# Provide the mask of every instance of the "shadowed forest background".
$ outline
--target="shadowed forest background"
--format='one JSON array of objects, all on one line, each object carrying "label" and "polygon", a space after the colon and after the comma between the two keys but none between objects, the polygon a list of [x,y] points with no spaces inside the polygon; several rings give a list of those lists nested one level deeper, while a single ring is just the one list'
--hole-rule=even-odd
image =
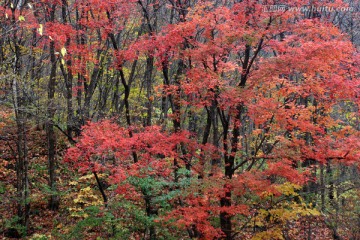
[{"label": "shadowed forest background", "polygon": [[360,239],[360,192],[359,171],[360,149],[360,2],[355,0],[336,1],[274,0],[102,0],[0,0],[0,233],[2,239],[185,239],[320,239]]}]

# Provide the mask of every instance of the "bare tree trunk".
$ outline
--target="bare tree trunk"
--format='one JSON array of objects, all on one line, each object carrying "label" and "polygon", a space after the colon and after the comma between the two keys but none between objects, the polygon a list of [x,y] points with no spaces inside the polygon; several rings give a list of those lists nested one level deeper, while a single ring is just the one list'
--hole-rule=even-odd
[{"label": "bare tree trunk", "polygon": [[[64,70],[64,76],[66,91],[65,93],[67,105],[67,136],[69,141],[71,142],[73,141],[72,136],[74,128],[74,117],[73,108],[72,95],[73,75],[71,68],[72,62],[70,58],[66,62],[67,70],[67,74]],[[65,25],[67,22],[67,9],[68,5],[66,0],[62,0],[62,18]],[[70,44],[70,38],[67,38],[65,45],[67,48]]]},{"label": "bare tree trunk", "polygon": [[[12,37],[12,41],[14,45],[14,49],[15,57],[13,64],[13,72],[12,91],[13,103],[17,128],[17,154],[16,165],[17,187],[17,207],[18,223],[23,226],[24,226],[25,230],[22,234],[26,235],[28,229],[29,221],[30,203],[28,197],[29,196],[28,173],[27,149],[26,134],[25,119],[23,110],[21,108],[24,103],[18,94],[20,93],[19,89],[18,78],[20,75],[20,66],[21,68],[20,59],[21,54],[20,50],[19,41],[17,35],[17,30],[14,30]],[[16,3],[11,8],[12,13],[12,17],[11,21],[14,27],[16,24],[17,20],[15,16]]]},{"label": "bare tree trunk", "polygon": [[49,179],[49,186],[51,191],[51,195],[48,204],[48,208],[52,210],[57,210],[59,207],[59,198],[57,194],[56,179],[56,161],[55,157],[56,143],[56,138],[54,130],[54,125],[53,120],[55,113],[55,105],[54,101],[56,78],[56,66],[55,49],[55,45],[52,40],[50,43],[50,48],[51,68],[49,81],[48,86],[48,99],[47,118],[46,131],[47,129],[48,152],[48,161],[49,167],[48,165]]},{"label": "bare tree trunk", "polygon": [[[213,136],[212,142],[214,146],[218,149],[219,147],[219,133],[218,118],[217,111],[216,113],[217,105],[215,101],[214,101],[212,106],[210,112],[212,120]],[[219,166],[221,162],[221,160],[218,156],[217,158],[212,159],[211,163],[212,167],[213,172],[214,171],[214,167]]]},{"label": "bare tree trunk", "polygon": [[25,236],[28,229],[29,221],[30,203],[28,198],[29,194],[28,168],[26,131],[23,114],[20,109],[19,105],[18,96],[18,84],[16,79],[17,77],[15,74],[13,82],[13,99],[14,107],[17,129],[17,143],[16,141],[17,149],[16,173],[17,177],[17,213],[19,220],[20,224],[25,227]]},{"label": "bare tree trunk", "polygon": [[[57,169],[56,162],[55,154],[56,148],[56,136],[54,130],[54,123],[53,121],[56,109],[54,99],[55,94],[56,76],[56,66],[55,45],[54,41],[51,41],[49,46],[51,67],[50,71],[50,75],[48,85],[48,92],[47,115],[46,128],[47,132],[48,152],[48,159],[49,187],[51,191],[50,198],[48,202],[48,208],[51,210],[58,210],[59,206],[59,197],[57,193],[56,178],[56,167]],[[50,21],[54,21],[56,4],[51,6],[50,17]]]},{"label": "bare tree trunk", "polygon": [[324,166],[322,163],[320,166],[320,187],[321,203],[321,211],[324,212],[325,210],[325,185],[324,176],[325,178],[324,173]]},{"label": "bare tree trunk", "polygon": [[145,125],[147,126],[151,126],[152,114],[153,97],[152,94],[152,82],[153,66],[154,60],[152,56],[148,56],[146,62],[146,67],[144,79],[145,81],[147,93],[147,99],[148,101],[146,103],[147,113]]}]

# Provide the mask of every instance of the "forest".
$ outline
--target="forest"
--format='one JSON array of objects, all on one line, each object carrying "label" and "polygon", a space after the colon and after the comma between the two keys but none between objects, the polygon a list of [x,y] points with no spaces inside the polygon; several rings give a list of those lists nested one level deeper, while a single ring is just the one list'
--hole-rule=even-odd
[{"label": "forest", "polygon": [[164,240],[179,239],[218,240],[298,240],[360,240],[360,0],[27,0],[0,0],[0,239],[48,240],[53,239],[109,239]]}]

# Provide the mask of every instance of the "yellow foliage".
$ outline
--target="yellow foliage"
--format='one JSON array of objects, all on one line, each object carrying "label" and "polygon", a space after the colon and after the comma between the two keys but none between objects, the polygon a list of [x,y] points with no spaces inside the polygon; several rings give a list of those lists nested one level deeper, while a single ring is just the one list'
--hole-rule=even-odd
[{"label": "yellow foliage", "polygon": [[[267,196],[272,198],[272,202],[273,201],[278,203],[268,209],[259,209],[256,216],[251,224],[260,227],[265,227],[269,230],[257,233],[252,239],[283,239],[282,234],[282,230],[286,223],[290,221],[296,221],[299,217],[304,216],[319,216],[320,212],[315,209],[311,204],[309,205],[305,204],[301,198],[296,191],[301,188],[301,186],[287,182],[279,185],[275,188],[282,194],[281,199],[285,196],[289,197],[289,199],[285,201],[283,200],[277,200],[271,195]],[[290,201],[291,197],[296,197],[298,200],[298,202]]]},{"label": "yellow foliage", "polygon": [[79,194],[77,198],[74,199],[74,203],[80,203],[86,205],[84,206],[88,206],[101,205],[102,204],[101,200],[93,191],[90,187],[86,187],[86,188],[81,189]]},{"label": "yellow foliage", "polygon": [[51,239],[51,235],[37,234],[36,232],[35,234],[31,236],[30,240],[40,240]]},{"label": "yellow foliage", "polygon": [[39,24],[38,33],[41,35],[43,35],[43,25],[41,24]]},{"label": "yellow foliage", "polygon": [[284,239],[282,233],[281,229],[279,228],[273,228],[275,229],[270,229],[270,230],[258,233],[250,239],[255,240],[268,240],[266,239],[273,240],[282,240]]},{"label": "yellow foliage", "polygon": [[69,207],[68,209],[71,214],[72,217],[84,217],[84,218],[88,217],[88,214],[87,214],[83,211],[85,207],[94,206],[98,206],[103,204],[101,197],[95,194],[94,190],[89,187],[84,187],[86,188],[82,188],[77,196],[73,201],[73,203],[77,206],[73,207]]},{"label": "yellow foliage", "polygon": [[78,179],[80,180],[88,180],[93,178],[93,175],[92,174],[88,174],[88,175],[83,176]]},{"label": "yellow foliage", "polygon": [[287,182],[280,185],[276,186],[276,190],[283,194],[287,196],[298,196],[298,194],[294,191],[301,189],[301,186],[299,185],[288,182]]},{"label": "yellow foliage", "polygon": [[64,56],[66,55],[67,51],[65,47],[64,46],[61,50],[61,55]]},{"label": "yellow foliage", "polygon": [[75,186],[79,183],[76,181],[72,181],[68,183],[70,184],[68,185],[73,186]]}]

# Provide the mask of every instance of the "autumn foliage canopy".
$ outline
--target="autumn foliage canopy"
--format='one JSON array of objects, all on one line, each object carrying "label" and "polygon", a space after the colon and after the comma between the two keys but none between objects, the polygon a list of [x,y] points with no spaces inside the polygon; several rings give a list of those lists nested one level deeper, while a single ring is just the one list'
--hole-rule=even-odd
[{"label": "autumn foliage canopy", "polygon": [[[72,170],[102,176],[103,195],[112,188],[116,194],[104,198],[106,206],[116,199],[125,202],[127,207],[117,212],[118,216],[128,220],[123,226],[130,228],[138,218],[128,214],[129,209],[139,209],[147,216],[148,222],[141,222],[150,232],[151,239],[173,236],[206,239],[241,239],[244,229],[254,228],[254,239],[281,239],[283,228],[288,222],[303,216],[320,214],[300,196],[303,189],[316,182],[316,167],[328,163],[359,166],[360,152],[359,129],[360,55],[348,37],[324,15],[300,11],[264,11],[266,6],[275,5],[277,1],[179,1],[153,1],[150,5],[140,1],[74,1],[71,6],[76,10],[76,25],[66,11],[65,18],[51,18],[51,13],[65,7],[64,1],[37,1],[20,12],[10,8],[2,8],[9,19],[14,15],[28,31],[38,35],[40,45],[34,48],[42,49],[53,41],[61,73],[79,82],[72,87],[73,95],[78,97],[84,94],[83,123],[75,144],[68,149],[64,160]],[[94,114],[91,109],[91,97],[111,93],[110,98],[120,101],[109,107],[110,115]],[[138,71],[142,74],[144,94],[133,83]],[[307,5],[308,1],[281,1],[284,5],[299,7]],[[115,80],[111,88],[99,83],[98,76]],[[335,7],[345,4],[340,1],[328,1],[325,5]],[[106,108],[110,104],[98,102],[95,107]],[[313,5],[325,4],[324,1],[312,1]],[[104,93],[94,91],[100,86]],[[161,13],[167,17],[154,17]],[[135,94],[143,97],[135,100]]]}]

